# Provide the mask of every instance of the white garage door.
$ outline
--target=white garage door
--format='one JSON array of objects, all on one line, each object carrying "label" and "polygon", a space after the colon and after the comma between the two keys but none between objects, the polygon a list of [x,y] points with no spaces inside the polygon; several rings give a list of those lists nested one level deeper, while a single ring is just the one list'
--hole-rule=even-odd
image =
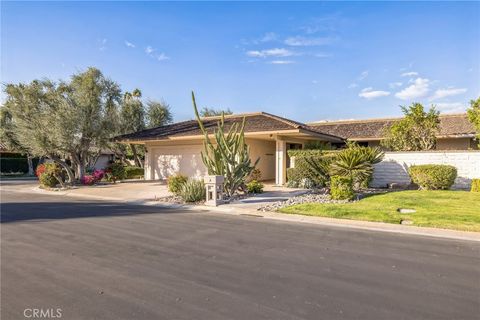
[{"label": "white garage door", "polygon": [[165,179],[169,176],[179,173],[191,177],[201,178],[205,174],[206,169],[202,161],[200,152],[203,150],[203,145],[188,145],[184,146],[172,146],[152,147],[152,167],[154,179]]}]

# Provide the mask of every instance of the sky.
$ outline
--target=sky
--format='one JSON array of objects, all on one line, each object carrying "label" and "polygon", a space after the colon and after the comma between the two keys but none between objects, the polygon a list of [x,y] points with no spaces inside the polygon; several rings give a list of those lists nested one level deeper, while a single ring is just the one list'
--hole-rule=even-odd
[{"label": "sky", "polygon": [[480,97],[480,2],[131,2],[9,2],[1,1],[1,83],[28,82],[38,78],[64,79],[91,66],[98,68],[128,92],[138,87],[146,99],[163,100],[169,104],[176,121],[194,118],[190,94],[194,89],[199,106],[243,112],[263,111],[305,122],[324,120],[376,118],[402,115],[399,106],[419,102],[426,106],[435,105],[442,113],[463,112],[471,99]]}]

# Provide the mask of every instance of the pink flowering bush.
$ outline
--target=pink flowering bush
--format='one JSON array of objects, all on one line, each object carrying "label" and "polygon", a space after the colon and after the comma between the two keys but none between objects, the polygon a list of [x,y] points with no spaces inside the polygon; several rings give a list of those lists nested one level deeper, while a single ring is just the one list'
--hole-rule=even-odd
[{"label": "pink flowering bush", "polygon": [[90,175],[84,175],[82,179],[81,177],[81,183],[84,185],[93,185],[97,182],[103,179],[105,172],[104,170],[94,170],[92,174]]}]

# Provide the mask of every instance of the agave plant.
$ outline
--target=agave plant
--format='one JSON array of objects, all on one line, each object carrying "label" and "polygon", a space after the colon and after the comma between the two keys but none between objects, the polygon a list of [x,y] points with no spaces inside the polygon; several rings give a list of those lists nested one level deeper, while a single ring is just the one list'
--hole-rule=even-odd
[{"label": "agave plant", "polygon": [[249,176],[261,158],[259,158],[252,164],[249,154],[249,149],[245,141],[244,131],[245,125],[245,118],[239,123],[233,123],[227,132],[225,128],[225,122],[223,113],[214,132],[215,142],[212,142],[207,131],[204,126],[199,114],[196,104],[194,93],[192,91],[192,99],[195,115],[201,130],[204,135],[204,151],[201,152],[202,160],[206,167],[209,175],[219,175],[224,176],[224,189],[228,197],[231,196],[245,183],[245,179]]}]

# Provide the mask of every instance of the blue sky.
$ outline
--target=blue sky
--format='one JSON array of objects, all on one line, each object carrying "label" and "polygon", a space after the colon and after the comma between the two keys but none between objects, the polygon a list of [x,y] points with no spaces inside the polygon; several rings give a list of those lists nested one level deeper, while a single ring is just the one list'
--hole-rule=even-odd
[{"label": "blue sky", "polygon": [[354,119],[400,115],[399,105],[407,105],[414,101],[436,105],[442,112],[458,112],[464,110],[469,100],[480,96],[480,2],[282,2],[272,3],[192,2],[169,3],[157,2],[1,2],[1,82],[24,82],[39,78],[64,79],[73,73],[93,65],[119,83],[123,90],[141,89],[146,98],[162,99],[171,105],[176,121],[192,118],[190,90],[195,90],[199,105],[217,108],[229,108],[235,112],[264,111],[301,121],[312,121],[326,119]]}]

